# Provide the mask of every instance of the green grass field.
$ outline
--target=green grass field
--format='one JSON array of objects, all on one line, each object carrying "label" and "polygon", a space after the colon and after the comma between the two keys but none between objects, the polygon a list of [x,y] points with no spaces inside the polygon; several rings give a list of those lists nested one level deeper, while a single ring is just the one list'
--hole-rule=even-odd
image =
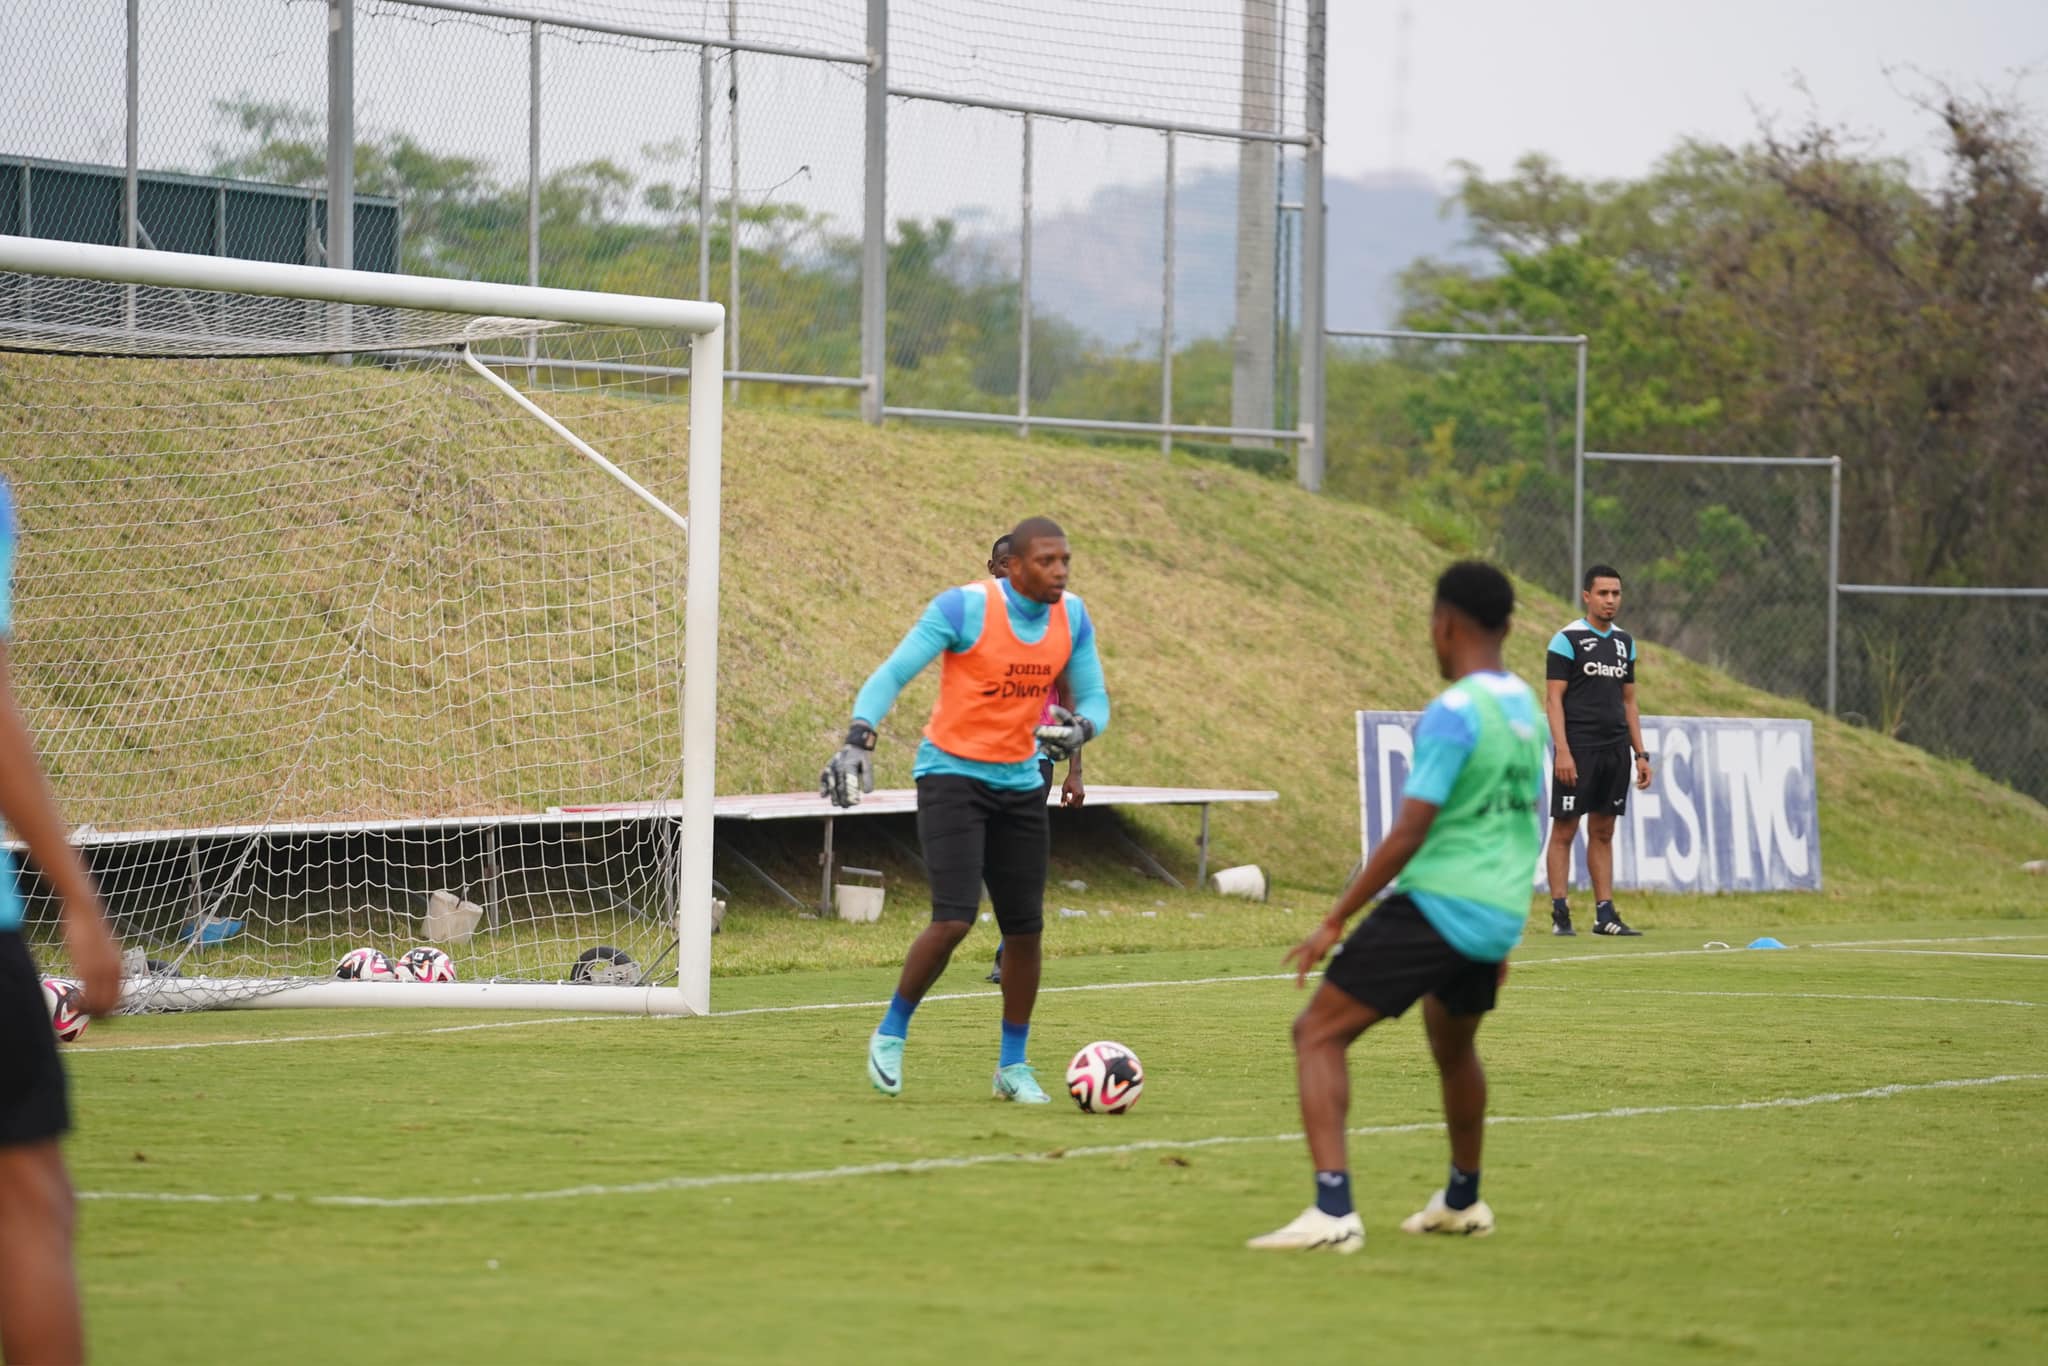
[{"label": "green grass field", "polygon": [[1494,1092],[1484,1189],[1501,1223],[1490,1241],[1413,1240],[1394,1227],[1443,1177],[1433,1080],[1415,1016],[1372,1032],[1355,1051],[1352,1163],[1369,1245],[1355,1258],[1254,1255],[1239,1244],[1294,1215],[1310,1196],[1285,1031],[1299,998],[1269,946],[1075,957],[1052,964],[1033,1042],[1042,1073],[1098,1036],[1136,1047],[1150,1073],[1142,1104],[1123,1118],[1006,1106],[987,1098],[997,1018],[977,939],[914,1022],[900,1101],[869,1092],[859,1058],[892,976],[874,968],[722,979],[716,1018],[686,1021],[291,1012],[117,1019],[68,1050],[80,1123],[69,1152],[84,1202],[80,1258],[96,1350],[112,1361],[1222,1361],[1341,1354],[1377,1361],[2024,1361],[2048,1354],[2048,1144],[2048,919],[1808,927],[1790,953],[1701,951],[1706,938],[1743,943],[1754,924],[1662,933],[1624,944],[1532,939],[1482,1040]]}]

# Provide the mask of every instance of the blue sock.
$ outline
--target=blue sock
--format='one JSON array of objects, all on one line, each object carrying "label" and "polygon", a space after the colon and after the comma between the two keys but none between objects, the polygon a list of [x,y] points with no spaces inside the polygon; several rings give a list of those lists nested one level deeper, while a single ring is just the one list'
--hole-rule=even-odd
[{"label": "blue sock", "polygon": [[910,1019],[917,1007],[917,1002],[907,1000],[898,993],[892,993],[892,998],[883,1020],[876,1032],[886,1037],[905,1038]]},{"label": "blue sock", "polygon": [[1319,1169],[1316,1173],[1316,1205],[1319,1210],[1334,1217],[1341,1217],[1352,1213],[1354,1209],[1349,1181],[1348,1170],[1324,1171]]},{"label": "blue sock", "polygon": [[1477,1170],[1466,1172],[1452,1162],[1445,1190],[1445,1206],[1452,1210],[1464,1210],[1478,1201],[1480,1174]]},{"label": "blue sock", "polygon": [[1568,898],[1562,897],[1552,897],[1552,908],[1553,914],[1569,914]]},{"label": "blue sock", "polygon": [[1001,1025],[1001,1045],[998,1065],[1004,1067],[1026,1061],[1030,1024],[1014,1025],[1004,1020]]}]

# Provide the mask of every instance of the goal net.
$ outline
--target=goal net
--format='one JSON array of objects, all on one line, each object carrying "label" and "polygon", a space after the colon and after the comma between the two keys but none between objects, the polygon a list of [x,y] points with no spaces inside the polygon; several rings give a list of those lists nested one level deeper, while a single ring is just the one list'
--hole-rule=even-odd
[{"label": "goal net", "polygon": [[[11,655],[15,687],[58,797],[130,955],[124,1009],[256,1004],[553,1007],[681,1014],[708,1011],[722,310],[710,304],[271,265],[0,237],[0,464],[18,509]],[[65,968],[54,898],[9,834],[32,942],[47,972]],[[455,981],[408,981],[403,956],[422,947],[446,953]],[[355,981],[336,974],[357,949],[381,952],[395,979],[372,957]]]}]

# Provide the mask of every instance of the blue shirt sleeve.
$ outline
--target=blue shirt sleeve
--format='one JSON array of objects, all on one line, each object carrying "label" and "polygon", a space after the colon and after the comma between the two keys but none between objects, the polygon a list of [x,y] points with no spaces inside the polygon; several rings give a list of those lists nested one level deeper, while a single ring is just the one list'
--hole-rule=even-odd
[{"label": "blue shirt sleeve", "polygon": [[16,523],[11,490],[4,478],[0,478],[0,636],[11,635],[12,605],[12,575],[16,529]]},{"label": "blue shirt sleeve", "polygon": [[1110,703],[1091,619],[1079,597],[1067,596],[1072,645],[1065,675],[1076,713],[1084,717],[1092,724],[1097,735],[1106,731],[1110,722]]},{"label": "blue shirt sleeve", "polygon": [[965,648],[968,642],[962,640],[966,614],[962,591],[953,588],[933,600],[889,657],[873,672],[856,696],[852,716],[878,728],[904,688],[944,650]]},{"label": "blue shirt sleeve", "polygon": [[1553,635],[1548,647],[1548,652],[1570,660],[1575,659],[1575,652],[1572,643],[1562,630]]},{"label": "blue shirt sleeve", "polygon": [[1404,800],[1413,799],[1441,807],[1477,742],[1476,720],[1471,714],[1471,702],[1455,694],[1446,694],[1433,701],[1424,713],[1416,729],[1414,761],[1403,792]]}]

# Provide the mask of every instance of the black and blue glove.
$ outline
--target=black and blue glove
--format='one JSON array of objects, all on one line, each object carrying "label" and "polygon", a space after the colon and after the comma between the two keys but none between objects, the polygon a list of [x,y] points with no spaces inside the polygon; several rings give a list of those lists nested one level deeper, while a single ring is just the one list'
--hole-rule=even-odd
[{"label": "black and blue glove", "polygon": [[1095,736],[1095,726],[1084,716],[1080,716],[1061,706],[1056,705],[1051,708],[1049,723],[1038,725],[1035,731],[1035,737],[1047,757],[1055,763],[1070,760],[1081,747]]},{"label": "black and blue glove", "polygon": [[855,719],[850,727],[843,745],[828,763],[821,775],[819,793],[838,807],[847,808],[858,805],[863,794],[875,790],[872,755],[877,738],[875,730],[864,722]]}]

